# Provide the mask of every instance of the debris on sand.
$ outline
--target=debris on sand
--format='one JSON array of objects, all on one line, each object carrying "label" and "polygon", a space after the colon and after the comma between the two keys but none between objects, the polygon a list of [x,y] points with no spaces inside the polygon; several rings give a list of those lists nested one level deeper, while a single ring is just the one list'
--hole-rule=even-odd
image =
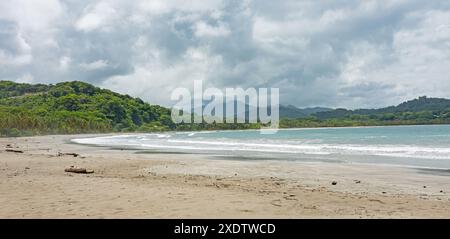
[{"label": "debris on sand", "polygon": [[57,156],[71,156],[76,157],[81,156],[79,154],[75,153],[64,153],[58,152]]},{"label": "debris on sand", "polygon": [[85,168],[80,168],[72,166],[70,167],[65,169],[65,172],[67,172],[81,174],[90,174],[94,173],[94,170],[88,170]]},{"label": "debris on sand", "polygon": [[19,153],[23,153],[25,152],[21,150],[9,149],[4,150],[7,152]]},{"label": "debris on sand", "polygon": [[332,181],[331,185],[332,184],[333,185],[337,185],[337,181]]}]

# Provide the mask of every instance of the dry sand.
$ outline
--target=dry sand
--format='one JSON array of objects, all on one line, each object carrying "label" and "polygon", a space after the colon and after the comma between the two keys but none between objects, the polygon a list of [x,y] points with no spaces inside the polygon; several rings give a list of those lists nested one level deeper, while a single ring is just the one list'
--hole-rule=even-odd
[{"label": "dry sand", "polygon": [[[69,139],[85,136],[49,136],[22,138],[0,138],[0,218],[450,218],[450,172],[425,171],[389,166],[380,166],[328,163],[280,162],[255,160],[250,161],[228,160],[197,155],[181,154],[144,154],[131,150],[116,150],[72,144]],[[70,166],[81,167],[94,170],[93,174],[78,174],[63,172]],[[4,151],[8,144],[16,150],[25,151],[21,153]],[[68,155],[58,156],[58,153],[79,153],[78,158]]]}]

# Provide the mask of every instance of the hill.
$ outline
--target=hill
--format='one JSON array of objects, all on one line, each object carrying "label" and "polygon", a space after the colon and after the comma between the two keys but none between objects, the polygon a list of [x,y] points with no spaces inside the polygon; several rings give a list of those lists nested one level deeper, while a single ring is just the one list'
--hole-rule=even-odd
[{"label": "hill", "polygon": [[30,84],[17,83],[9,81],[0,81],[0,136],[21,136],[43,134],[63,134],[86,133],[119,132],[149,132],[173,130],[199,130],[222,129],[240,129],[259,128],[259,124],[181,124],[175,125],[171,119],[171,110],[162,106],[148,104],[138,98],[134,98],[128,95],[119,94],[109,90],[96,87],[90,84],[78,81],[57,83],[56,85]]},{"label": "hill", "polygon": [[288,106],[280,105],[279,112],[281,118],[287,118],[291,119],[300,118],[305,118],[312,115],[322,112],[332,111],[334,109],[322,107],[301,108],[298,108],[292,105],[286,105]]},{"label": "hill", "polygon": [[[301,118],[305,118],[316,113],[321,112],[330,111],[334,109],[330,108],[319,107],[303,108],[299,108],[295,106],[291,105],[279,105],[279,114],[280,118],[287,118],[292,119]],[[257,110],[257,106],[250,105],[244,102],[235,100],[236,101],[228,101],[223,103],[224,114],[225,114],[227,105],[234,105],[235,109],[237,109],[238,102],[246,107],[243,111],[239,112],[236,110],[235,114],[235,118],[237,118],[238,113],[243,116],[248,117],[249,111],[252,110]],[[199,111],[205,108],[211,101],[206,101],[206,99],[203,103],[202,107],[195,108],[191,108],[191,112]],[[270,112],[270,107],[268,107],[268,112]]]},{"label": "hill", "polygon": [[170,110],[161,106],[145,103],[141,99],[119,94],[105,89],[101,89],[86,83],[77,81],[60,83],[53,85],[41,85],[22,84],[6,81],[0,81],[0,135],[7,135],[11,136],[18,135],[53,134],[121,131],[152,130],[166,130],[175,128],[170,118]]},{"label": "hill", "polygon": [[339,109],[314,113],[305,118],[289,119],[282,119],[279,126],[285,128],[300,127],[332,127],[355,126],[370,126],[393,125],[407,125],[430,124],[450,124],[450,100],[439,98],[429,98],[424,96],[408,101],[404,102],[396,106],[392,106],[378,109],[359,109],[355,110]]},{"label": "hill", "polygon": [[450,112],[450,100],[441,98],[429,98],[423,95],[422,97],[404,102],[396,106],[392,106],[378,109],[359,109],[355,110],[339,109],[328,111],[315,113],[313,115],[320,119],[331,119],[333,118],[338,119],[349,118],[359,116],[368,116],[374,118],[380,117],[408,119],[421,118],[427,119],[440,118],[446,118],[448,113]]}]

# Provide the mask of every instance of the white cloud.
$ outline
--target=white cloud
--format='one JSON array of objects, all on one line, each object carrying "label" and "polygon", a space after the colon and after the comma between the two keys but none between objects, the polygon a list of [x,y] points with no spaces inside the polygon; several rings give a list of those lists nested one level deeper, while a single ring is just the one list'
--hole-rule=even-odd
[{"label": "white cloud", "polygon": [[128,94],[138,95],[145,99],[158,104],[170,105],[170,95],[173,90],[180,87],[192,88],[194,80],[203,80],[206,84],[212,72],[215,68],[220,67],[223,62],[220,56],[210,55],[207,48],[189,48],[183,55],[180,60],[169,67],[160,63],[161,61],[160,57],[165,57],[161,54],[155,54],[155,58],[151,61],[136,65],[135,70],[132,74],[123,76],[114,76],[103,82],[101,86]]},{"label": "white cloud", "polygon": [[2,0],[0,3],[0,19],[4,19],[17,22],[21,29],[25,31],[40,31],[53,26],[56,20],[60,17],[63,12],[63,8],[61,4],[58,0],[35,1],[33,0]]},{"label": "white cloud", "polygon": [[28,54],[18,55],[13,55],[9,54],[2,50],[0,50],[0,65],[7,66],[17,66],[26,65],[31,63],[33,58],[32,55]]},{"label": "white cloud", "polygon": [[198,37],[222,37],[226,36],[230,34],[230,30],[229,29],[225,24],[221,23],[220,22],[217,26],[213,26],[201,21],[202,22],[197,22],[195,26],[195,35]]},{"label": "white cloud", "polygon": [[34,79],[34,78],[31,74],[27,73],[28,74],[25,74],[16,79],[15,81],[21,83],[33,83]]},{"label": "white cloud", "polygon": [[148,12],[152,14],[163,14],[167,13],[171,11],[194,12],[207,12],[212,11],[223,6],[223,0],[211,0],[207,1],[201,0],[193,0],[188,3],[183,0],[155,0],[151,1],[143,0],[139,0],[137,6],[142,10]]},{"label": "white cloud", "polygon": [[[56,40],[54,39],[60,18],[64,11],[62,4],[57,0],[40,1],[26,0],[2,0],[0,4],[0,64],[9,67],[13,66],[20,67],[31,65],[36,57],[34,54],[43,49],[48,50],[55,46]],[[10,44],[4,45],[1,42],[10,42]],[[23,71],[19,70],[16,74],[22,74]]]},{"label": "white cloud", "polygon": [[111,26],[112,22],[120,17],[119,14],[114,5],[114,2],[110,1],[101,1],[96,4],[90,5],[84,9],[83,14],[76,22],[75,25],[76,29],[87,32],[103,27]]},{"label": "white cloud", "polygon": [[103,69],[109,66],[108,61],[104,60],[98,60],[88,63],[81,63],[80,66],[82,68],[89,71]]},{"label": "white cloud", "polygon": [[71,58],[67,56],[64,56],[60,58],[59,65],[62,71],[67,70],[70,66],[72,60]]}]

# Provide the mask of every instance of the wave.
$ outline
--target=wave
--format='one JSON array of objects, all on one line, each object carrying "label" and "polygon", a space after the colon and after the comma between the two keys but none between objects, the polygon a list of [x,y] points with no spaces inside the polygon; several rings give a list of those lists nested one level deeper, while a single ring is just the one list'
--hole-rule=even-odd
[{"label": "wave", "polygon": [[291,153],[314,154],[349,154],[386,156],[397,157],[427,158],[438,159],[450,159],[450,148],[437,148],[406,145],[399,145],[395,146],[387,145],[364,145],[342,144],[305,144],[301,145],[285,144],[255,143],[231,142],[218,142],[189,140],[169,140],[169,142],[184,144],[224,146],[232,146],[230,147],[223,147],[220,149],[230,149],[248,151],[275,152]]},{"label": "wave", "polygon": [[93,138],[77,139],[71,140],[76,143],[109,146],[122,146],[158,149],[169,149],[183,151],[192,151],[205,152],[212,151],[239,152],[246,151],[250,152],[273,153],[283,153],[313,155],[367,155],[411,158],[434,159],[450,159],[450,148],[442,147],[434,147],[414,145],[389,145],[357,144],[338,144],[320,143],[316,141],[268,140],[264,141],[260,140],[241,140],[225,138],[213,138],[206,140],[198,139],[192,139],[194,135],[186,134],[190,138],[184,139],[173,138],[171,134],[146,134],[144,135],[132,135],[110,136]]}]

